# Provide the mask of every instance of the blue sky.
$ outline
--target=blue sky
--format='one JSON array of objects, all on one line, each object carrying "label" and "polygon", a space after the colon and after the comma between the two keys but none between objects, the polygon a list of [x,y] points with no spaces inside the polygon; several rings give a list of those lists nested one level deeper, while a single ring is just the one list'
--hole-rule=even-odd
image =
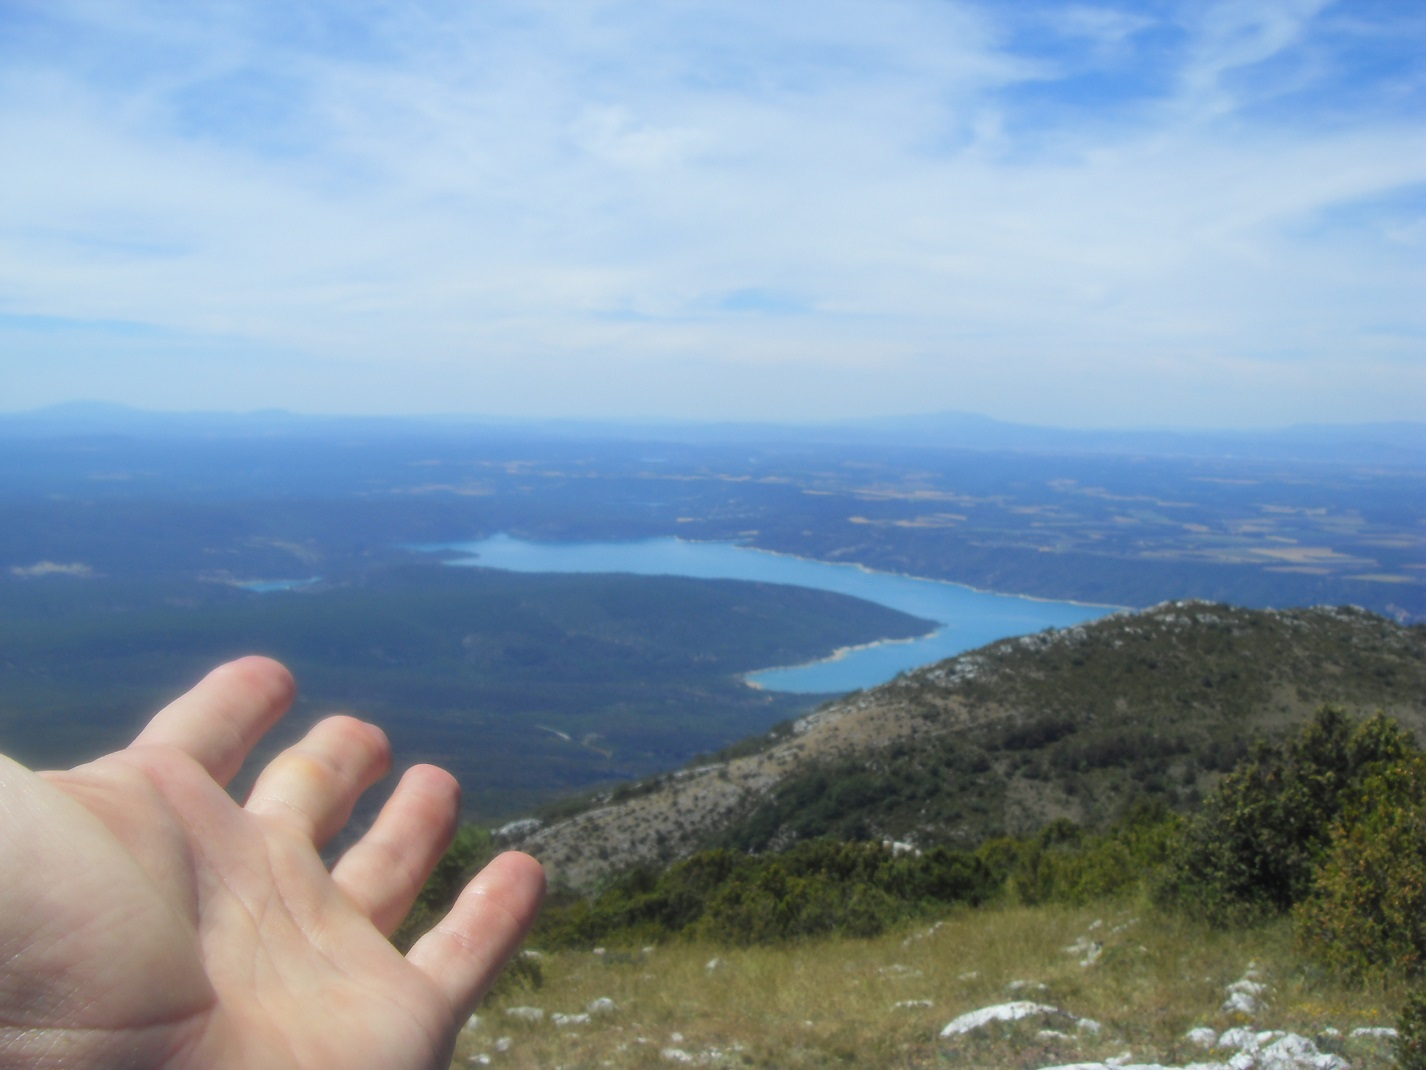
[{"label": "blue sky", "polygon": [[161,409],[807,420],[952,410],[1062,426],[1251,427],[1426,418],[1426,6],[1401,0],[967,4],[951,0],[681,0],[665,3],[588,0],[315,0],[109,3],[102,0],[0,0],[0,409],[90,398]]}]

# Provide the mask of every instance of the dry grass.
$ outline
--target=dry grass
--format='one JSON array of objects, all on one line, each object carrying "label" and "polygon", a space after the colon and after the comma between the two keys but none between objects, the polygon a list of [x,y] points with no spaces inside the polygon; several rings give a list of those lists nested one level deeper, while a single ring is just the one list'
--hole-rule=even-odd
[{"label": "dry grass", "polygon": [[[511,992],[481,1009],[478,1026],[462,1035],[454,1066],[488,1065],[521,1068],[721,1066],[767,1067],[1038,1067],[1131,1054],[1134,1062],[1188,1063],[1206,1058],[1181,1038],[1194,1025],[1222,1029],[1241,1024],[1317,1036],[1327,1029],[1388,1024],[1403,993],[1390,987],[1340,986],[1302,966],[1284,926],[1233,935],[1119,909],[1007,908],[958,913],[940,923],[867,941],[829,940],[787,948],[720,949],[680,943],[655,949],[555,953],[541,958],[545,981],[540,989]],[[1060,1007],[1067,1015],[987,1027],[953,1040],[938,1037],[945,1024],[962,1013],[1016,998]],[[1226,985],[1241,978],[1252,962],[1268,985],[1267,1004],[1251,1019],[1220,1011]],[[1386,1042],[1337,1042],[1358,1070],[1389,1067]],[[613,1000],[615,1009],[573,1024],[555,1024],[552,1014],[579,1014],[597,999]],[[544,1020],[527,1022],[506,1013],[520,1004],[544,1010]],[[1100,944],[1097,960],[1084,966],[1085,953],[1065,950],[1086,940]],[[1097,1034],[1074,1028],[1076,1018],[1092,1018],[1103,1027]]]}]

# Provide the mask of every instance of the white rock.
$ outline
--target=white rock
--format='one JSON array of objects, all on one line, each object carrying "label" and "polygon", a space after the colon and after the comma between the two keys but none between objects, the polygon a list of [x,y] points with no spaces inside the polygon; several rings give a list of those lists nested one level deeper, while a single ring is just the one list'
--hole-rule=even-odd
[{"label": "white rock", "polygon": [[690,1064],[695,1061],[694,1056],[682,1049],[670,1047],[662,1049],[660,1053],[661,1057],[667,1061]]},{"label": "white rock", "polygon": [[586,1011],[592,1014],[603,1014],[612,1013],[617,1010],[617,1005],[613,1000],[607,997],[599,997],[587,1004]]},{"label": "white rock", "polygon": [[1349,1064],[1339,1056],[1320,1052],[1313,1041],[1300,1035],[1288,1033],[1258,1053],[1257,1070],[1348,1070]]},{"label": "white rock", "polygon": [[1226,991],[1230,993],[1242,993],[1256,997],[1266,990],[1266,986],[1259,982],[1245,978],[1228,985]]},{"label": "white rock", "polygon": [[480,1019],[477,1015],[473,1014],[467,1019],[463,1027],[463,1032],[470,1033],[476,1031],[480,1025]]},{"label": "white rock", "polygon": [[1211,1050],[1218,1045],[1218,1034],[1214,1029],[1205,1026],[1192,1029],[1184,1035],[1184,1039],[1201,1048]]},{"label": "white rock", "polygon": [[1257,1050],[1256,1032],[1246,1027],[1235,1027],[1224,1032],[1218,1039],[1218,1048],[1223,1050],[1232,1049],[1253,1051]]},{"label": "white rock", "polygon": [[506,1053],[511,1049],[513,1042],[509,1036],[505,1036],[497,1039],[494,1046],[496,1051],[500,1053]]},{"label": "white rock", "polygon": [[1025,1001],[1018,1001],[1009,1003],[994,1005],[963,1014],[946,1025],[941,1032],[941,1038],[962,1034],[984,1026],[995,1021],[1012,1021],[1035,1015],[1059,1013],[1058,1009],[1052,1006]]},{"label": "white rock", "polygon": [[477,1053],[468,1056],[466,1060],[468,1065],[477,1066],[488,1066],[492,1064],[491,1056],[486,1053]]},{"label": "white rock", "polygon": [[927,999],[912,999],[898,1001],[893,1004],[893,1009],[905,1009],[928,1008],[933,1006],[932,1000]]},{"label": "white rock", "polygon": [[561,1027],[573,1025],[588,1024],[591,1020],[591,1015],[587,1013],[565,1014],[557,1012],[551,1015],[551,1020],[556,1026]]},{"label": "white rock", "polygon": [[1275,1040],[1257,1053],[1257,1065],[1264,1070],[1295,1070],[1300,1065],[1310,1065],[1319,1053],[1311,1041],[1296,1035],[1291,1034]]},{"label": "white rock", "polygon": [[1081,1018],[1076,1021],[1076,1027],[1077,1031],[1093,1036],[1101,1033],[1103,1027],[1098,1021],[1087,1018]]},{"label": "white rock", "polygon": [[535,1022],[543,1020],[545,1013],[543,1009],[530,1006],[518,1006],[505,1009],[506,1016],[521,1020]]},{"label": "white rock", "polygon": [[1359,1027],[1352,1030],[1349,1036],[1354,1039],[1359,1038],[1396,1038],[1398,1034],[1396,1029],[1389,1027]]},{"label": "white rock", "polygon": [[719,968],[721,961],[718,957],[714,957],[706,963],[705,968],[708,971],[713,971]]},{"label": "white rock", "polygon": [[1258,1003],[1254,997],[1244,992],[1232,992],[1229,997],[1221,1006],[1221,1011],[1225,1013],[1239,1013],[1247,1015],[1253,1014],[1257,1011]]}]

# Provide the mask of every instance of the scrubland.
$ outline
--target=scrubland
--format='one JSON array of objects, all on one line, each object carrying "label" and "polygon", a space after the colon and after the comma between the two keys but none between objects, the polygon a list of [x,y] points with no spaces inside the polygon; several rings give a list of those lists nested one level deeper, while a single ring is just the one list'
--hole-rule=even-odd
[{"label": "scrubland", "polygon": [[1221,780],[1200,811],[1189,818],[1144,808],[1102,835],[1088,835],[1063,820],[1030,837],[986,842],[974,855],[896,844],[806,843],[774,857],[705,851],[658,874],[633,872],[592,898],[557,902],[536,931],[535,943],[462,1034],[458,1064],[507,1066],[978,1067],[1078,1070],[1372,1070],[1399,1061],[1404,1070],[1426,1068],[1426,837],[1426,756],[1403,727],[1381,714],[1360,722],[1328,706],[1280,746],[1260,745]]}]

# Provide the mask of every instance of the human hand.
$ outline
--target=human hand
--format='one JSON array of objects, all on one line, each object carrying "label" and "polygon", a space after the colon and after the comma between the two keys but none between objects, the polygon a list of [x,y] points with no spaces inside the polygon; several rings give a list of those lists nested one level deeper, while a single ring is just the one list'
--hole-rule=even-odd
[{"label": "human hand", "polygon": [[390,765],[390,746],[381,730],[348,717],[328,717],[266,767],[241,807],[224,790],[258,739],[284,714],[293,699],[293,680],[282,666],[265,658],[247,658],[220,667],[158,714],[129,747],[69,771],[35,774],[0,755],[0,1067],[78,1068],[420,1068],[448,1066],[457,1028],[497,975],[535,919],[545,882],[538,862],[520,853],[503,854],[471,881],[445,919],[402,956],[386,939],[405,915],[455,830],[459,790],[451,775],[428,765],[408,770],[373,825],[328,872],[317,852],[347,821],[355,801]]}]

